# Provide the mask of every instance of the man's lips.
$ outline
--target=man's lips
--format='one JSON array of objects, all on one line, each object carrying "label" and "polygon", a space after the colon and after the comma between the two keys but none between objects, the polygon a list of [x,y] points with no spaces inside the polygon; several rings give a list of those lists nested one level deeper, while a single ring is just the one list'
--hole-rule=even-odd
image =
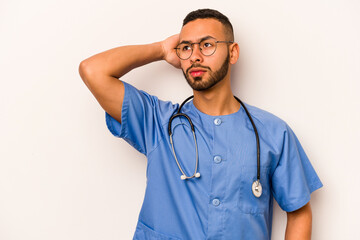
[{"label": "man's lips", "polygon": [[201,69],[195,68],[197,69],[192,69],[189,71],[191,76],[196,77],[202,76],[206,71],[207,70]]},{"label": "man's lips", "polygon": [[202,71],[194,71],[190,72],[191,76],[196,77],[198,77],[204,74],[206,72]]}]

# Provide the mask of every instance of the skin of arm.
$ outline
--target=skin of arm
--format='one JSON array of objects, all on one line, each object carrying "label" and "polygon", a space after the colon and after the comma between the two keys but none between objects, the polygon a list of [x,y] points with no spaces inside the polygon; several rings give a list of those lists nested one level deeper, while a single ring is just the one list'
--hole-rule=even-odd
[{"label": "skin of arm", "polygon": [[117,47],[95,55],[88,58],[82,61],[79,66],[79,73],[83,81],[105,111],[118,121],[121,122],[121,112],[125,89],[123,83],[119,78],[133,69],[155,61],[164,60],[176,68],[180,68],[180,61],[178,58],[174,49],[178,43],[179,39],[179,34],[176,34],[162,41],[143,45],[133,45]]},{"label": "skin of arm", "polygon": [[306,205],[299,209],[295,211],[291,212],[287,212],[287,223],[285,235],[285,240],[310,240],[311,238],[312,224],[312,213],[310,203],[309,201]]}]

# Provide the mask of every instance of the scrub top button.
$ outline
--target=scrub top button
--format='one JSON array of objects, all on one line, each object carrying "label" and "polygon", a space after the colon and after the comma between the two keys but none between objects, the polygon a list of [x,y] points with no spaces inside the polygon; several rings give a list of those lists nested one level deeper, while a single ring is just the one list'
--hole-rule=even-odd
[{"label": "scrub top button", "polygon": [[214,159],[215,164],[216,163],[220,163],[222,160],[220,156],[215,156]]},{"label": "scrub top button", "polygon": [[215,198],[215,199],[212,200],[212,204],[215,206],[218,206],[220,204],[220,200]]},{"label": "scrub top button", "polygon": [[216,125],[220,125],[221,123],[221,119],[217,118],[215,119],[214,120],[214,124]]}]

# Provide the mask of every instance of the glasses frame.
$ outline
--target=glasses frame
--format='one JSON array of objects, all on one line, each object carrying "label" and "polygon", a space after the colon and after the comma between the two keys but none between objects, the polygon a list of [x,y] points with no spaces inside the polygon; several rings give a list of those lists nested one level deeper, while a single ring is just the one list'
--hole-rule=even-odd
[{"label": "glasses frame", "polygon": [[[189,43],[191,47],[191,52],[188,58],[182,58],[178,55],[181,55],[178,53],[178,49],[181,49],[178,46],[183,43],[178,44],[176,48],[174,48],[177,56],[182,60],[186,60],[190,58],[192,56],[194,47],[193,46],[193,45],[198,44],[199,44],[199,48],[202,55],[206,56],[210,56],[214,54],[216,52],[217,48],[217,43],[231,43],[231,44],[235,42],[233,41],[215,41],[215,49],[213,53],[209,55],[205,55],[202,51],[202,49],[200,47],[200,43],[204,41],[208,40],[208,39],[204,39],[199,42],[195,43]],[[211,38],[209,39],[212,39],[216,40],[217,39]]]}]

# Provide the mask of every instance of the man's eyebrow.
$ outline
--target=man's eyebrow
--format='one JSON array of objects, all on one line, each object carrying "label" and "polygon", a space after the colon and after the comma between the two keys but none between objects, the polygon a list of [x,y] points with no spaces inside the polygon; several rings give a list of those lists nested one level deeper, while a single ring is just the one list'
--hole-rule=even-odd
[{"label": "man's eyebrow", "polygon": [[[204,37],[203,37],[199,40],[196,42],[200,42],[204,40],[211,39],[215,39],[215,38],[209,35],[208,35]],[[193,42],[184,40],[179,43],[179,44],[188,43],[186,44],[190,44]]]}]

